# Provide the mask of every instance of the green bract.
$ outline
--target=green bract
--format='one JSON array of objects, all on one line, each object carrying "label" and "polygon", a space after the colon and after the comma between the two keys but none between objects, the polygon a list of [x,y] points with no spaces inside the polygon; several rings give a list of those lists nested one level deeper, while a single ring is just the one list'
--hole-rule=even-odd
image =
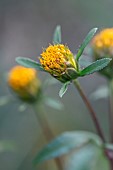
[{"label": "green bract", "polygon": [[60,44],[61,42],[61,27],[58,25],[55,30],[53,36],[53,43],[56,44]]}]

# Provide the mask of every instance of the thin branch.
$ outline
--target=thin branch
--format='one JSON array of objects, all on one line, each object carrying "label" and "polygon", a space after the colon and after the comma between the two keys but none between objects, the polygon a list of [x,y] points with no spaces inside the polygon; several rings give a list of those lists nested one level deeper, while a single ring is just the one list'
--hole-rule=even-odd
[{"label": "thin branch", "polygon": [[101,138],[104,143],[105,141],[105,140],[102,130],[100,126],[100,124],[97,117],[95,112],[92,107],[89,101],[85,95],[78,81],[76,80],[73,81],[73,82],[75,86],[79,92],[79,93],[81,96],[86,106],[89,111],[90,114],[92,118],[98,133],[98,134]]},{"label": "thin branch", "polygon": [[109,128],[111,139],[112,144],[113,142],[113,86],[112,88],[113,81],[109,81]]},{"label": "thin branch", "polygon": [[[44,134],[47,141],[49,141],[53,139],[54,137],[54,136],[50,128],[46,118],[45,119],[45,115],[42,114],[45,114],[44,111],[41,106],[37,105],[37,102],[34,106],[34,111],[36,115],[36,116],[41,128],[42,128],[43,134]],[[54,159],[59,170],[63,170],[62,161],[60,158],[56,158]],[[40,106],[40,110],[39,108]]]}]

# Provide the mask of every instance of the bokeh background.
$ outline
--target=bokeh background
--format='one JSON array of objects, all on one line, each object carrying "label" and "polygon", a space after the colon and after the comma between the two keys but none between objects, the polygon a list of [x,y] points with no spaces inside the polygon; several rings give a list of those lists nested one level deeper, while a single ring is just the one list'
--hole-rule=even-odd
[{"label": "bokeh background", "polygon": [[[15,58],[18,56],[30,57],[36,60],[42,51],[42,47],[45,47],[52,42],[52,36],[56,25],[60,24],[62,28],[62,35],[63,43],[67,43],[71,50],[75,52],[86,35],[91,28],[96,27],[100,29],[106,27],[113,27],[113,1],[111,0],[73,0],[0,0],[0,78],[0,96],[6,95],[10,94],[7,84],[3,77],[3,76],[12,66],[16,65]],[[32,159],[39,149],[46,143],[40,127],[36,119],[35,115],[31,109],[21,113],[18,110],[19,101],[13,102],[5,106],[0,108],[0,140],[9,140],[15,142],[17,146],[16,152],[6,152],[0,153],[0,170],[33,170]],[[48,121],[55,137],[65,131],[78,130],[86,130],[95,132],[95,128],[86,108],[76,89],[71,85],[68,91],[62,99],[59,99],[58,93],[62,83],[57,84],[45,90],[45,93],[50,96],[61,100],[65,107],[63,111],[54,110],[48,107],[44,108],[46,109]],[[106,138],[109,137],[109,129],[107,112],[108,110],[108,105],[107,100],[100,100],[97,102],[91,101],[94,108],[97,113],[105,134],[106,134]],[[88,97],[99,85],[106,84],[106,82],[104,78],[97,74],[94,74],[81,79],[79,79]],[[52,161],[50,166],[47,164],[38,166],[38,170],[47,169],[55,169],[54,163]],[[50,76],[44,73],[39,73],[39,76],[42,81]]]}]

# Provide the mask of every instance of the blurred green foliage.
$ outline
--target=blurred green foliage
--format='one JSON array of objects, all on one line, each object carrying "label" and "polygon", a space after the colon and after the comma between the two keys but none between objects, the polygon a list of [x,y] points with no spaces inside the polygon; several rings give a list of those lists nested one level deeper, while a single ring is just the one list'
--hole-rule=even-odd
[{"label": "blurred green foliage", "polygon": [[[113,0],[98,0],[100,1],[88,0],[85,1],[81,0],[33,0],[22,0],[18,1],[12,0],[0,0],[0,19],[1,23],[0,30],[0,60],[1,58],[0,67],[0,96],[10,94],[10,92],[5,81],[3,80],[1,75],[5,72],[9,70],[15,64],[15,57],[20,56],[31,57],[36,60],[42,50],[42,47],[46,47],[51,41],[51,36],[53,32],[56,25],[59,24],[62,26],[63,32],[63,42],[70,44],[70,48],[74,51],[81,43],[84,37],[91,28],[96,27],[100,29],[104,27],[112,27],[113,25],[112,21],[113,11]],[[45,140],[37,123],[35,116],[30,109],[25,112],[20,113],[17,108],[18,106],[18,100],[17,102],[9,104],[5,107],[0,107],[0,139],[12,140],[16,142],[19,148],[19,152],[13,153],[4,153],[0,154],[0,169],[7,170],[15,170],[19,169],[24,170],[33,170],[32,164],[32,160],[33,156],[41,146],[42,147],[45,142]],[[83,104],[81,99],[78,94],[76,90],[71,86],[68,92],[65,96],[65,98],[61,99],[65,106],[65,110],[60,112],[56,110],[53,112],[50,108],[46,108],[48,121],[55,135],[68,130],[83,130],[95,131],[94,127],[90,118],[87,114],[87,110]],[[105,100],[102,100],[98,102],[92,102],[93,106],[97,113],[105,132],[105,133],[108,138],[108,128],[107,105]],[[89,76],[81,80],[81,82],[88,96],[95,89],[100,85],[106,83],[105,79],[99,75],[95,74],[97,75]],[[57,96],[59,99],[58,95],[59,87],[62,85],[60,84],[52,86],[54,87],[46,90],[46,93],[52,97]],[[43,81],[47,76],[47,75],[39,73],[39,75]],[[33,147],[36,143],[36,147],[33,152],[34,154],[29,154]],[[51,169],[56,169],[53,162],[51,162]],[[45,169],[45,165],[41,165],[38,169]],[[46,170],[48,165],[46,163]]]}]

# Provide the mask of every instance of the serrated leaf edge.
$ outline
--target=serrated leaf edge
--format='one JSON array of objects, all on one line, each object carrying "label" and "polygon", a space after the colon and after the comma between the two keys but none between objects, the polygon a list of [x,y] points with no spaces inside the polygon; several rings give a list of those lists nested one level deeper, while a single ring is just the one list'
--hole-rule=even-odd
[{"label": "serrated leaf edge", "polygon": [[[81,74],[83,70],[84,72],[84,70],[92,65],[98,61],[100,60],[97,60],[91,64],[89,65],[79,72],[80,77],[87,75],[93,74],[93,73],[101,70],[109,64],[109,63],[112,59],[109,58],[109,59],[108,63],[104,64],[106,65],[102,67],[96,71],[92,72],[90,71],[89,73],[85,74],[81,75],[83,74]],[[102,58],[104,59],[99,59],[102,60],[107,59],[108,61],[108,58]],[[99,67],[100,67],[100,66],[99,65]]]}]

